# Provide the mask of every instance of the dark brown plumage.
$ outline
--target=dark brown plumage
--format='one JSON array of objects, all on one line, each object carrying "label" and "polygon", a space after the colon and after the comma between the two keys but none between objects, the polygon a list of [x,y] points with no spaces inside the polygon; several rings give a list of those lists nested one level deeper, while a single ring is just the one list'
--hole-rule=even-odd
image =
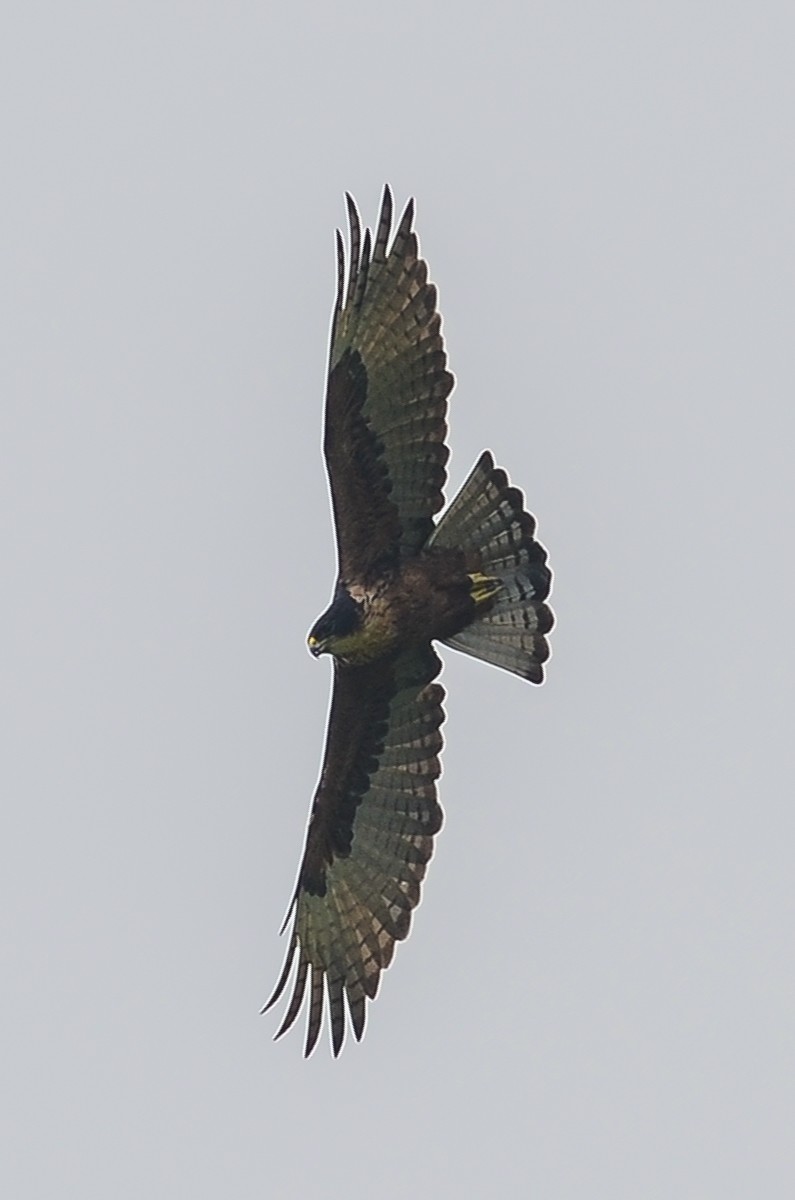
[{"label": "dark brown plumage", "polygon": [[312,652],[334,655],[334,687],[325,754],[291,911],[294,917],[286,963],[267,1008],[284,992],[296,954],[298,964],[291,998],[277,1037],[294,1023],[309,985],[309,1010],[305,1054],[311,1053],[319,1035],[327,996],[334,1055],[343,1045],[346,1005],[357,1040],[364,1031],[366,998],[373,999],[396,942],[406,937],[442,816],[436,796],[444,691],[435,680],[442,666],[431,644],[435,639],[540,684],[553,615],[545,603],[551,580],[543,547],[534,539],[535,521],[523,508],[523,497],[485,451],[456,498],[436,526],[446,479],[446,410],[454,379],[447,369],[435,293],[412,231],[413,205],[410,201],[389,247],[393,199],[386,188],[373,244],[369,230],[362,235],[356,208],[349,196],[350,260],[346,274],[342,237],[337,233],[338,283],[331,338],[324,441],[338,551],[338,579],[332,604],[315,625],[308,640]]}]

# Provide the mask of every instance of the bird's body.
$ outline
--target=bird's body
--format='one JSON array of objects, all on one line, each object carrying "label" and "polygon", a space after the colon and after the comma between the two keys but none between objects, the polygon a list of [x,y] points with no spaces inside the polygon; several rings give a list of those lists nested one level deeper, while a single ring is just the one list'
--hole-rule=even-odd
[{"label": "bird's body", "polygon": [[[353,605],[354,627],[337,634],[329,648],[337,660],[351,666],[362,665],[393,654],[397,649],[434,640],[443,640],[462,630],[474,617],[478,604],[473,591],[479,584],[467,570],[466,556],[460,550],[428,548],[371,581],[340,581],[330,609],[319,620],[320,628],[328,620],[343,619],[344,610]],[[322,642],[313,631],[309,638],[310,650],[321,653]],[[488,601],[481,593],[480,605]]]},{"label": "bird's body", "polygon": [[302,1005],[311,969],[306,1054],[316,1045],[327,999],[335,1055],[343,1043],[346,1006],[356,1039],[363,1035],[366,999],[373,999],[397,941],[406,937],[442,817],[436,794],[444,692],[435,680],[442,666],[431,642],[438,641],[540,684],[553,615],[545,603],[551,581],[544,548],[534,539],[535,521],[524,509],[523,497],[484,451],[456,498],[436,523],[446,476],[446,409],[454,378],[447,370],[435,294],[411,228],[414,205],[408,204],[389,248],[393,202],[386,188],[374,239],[364,234],[349,196],[350,260],[347,275],[341,237],[338,233],[338,285],[332,330],[324,440],[338,550],[338,576],[331,604],[315,624],[307,640],[312,653],[334,656],[334,685],[324,761],[313,805],[293,905],[295,917],[285,966],[267,1008],[283,993],[296,953],[298,964],[291,999],[277,1037],[293,1023]]}]

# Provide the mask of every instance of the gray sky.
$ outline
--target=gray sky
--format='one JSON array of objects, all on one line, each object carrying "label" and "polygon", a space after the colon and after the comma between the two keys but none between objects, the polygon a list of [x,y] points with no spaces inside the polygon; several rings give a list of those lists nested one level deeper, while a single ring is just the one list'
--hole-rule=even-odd
[{"label": "gray sky", "polygon": [[[785,3],[489,3],[468,16],[455,4],[136,3],[6,4],[2,48],[4,147],[2,429],[4,795],[2,848],[4,1157],[0,1191],[12,1197],[296,1198],[321,1185],[328,1195],[384,1198],[529,1194],[551,1200],[786,1195],[793,1173],[792,618],[793,16]],[[274,1018],[257,1016],[283,962],[278,930],[293,884],[322,746],[330,672],[305,652],[304,635],[332,589],[334,555],[319,437],[328,322],[334,287],[333,234],[349,188],[372,223],[386,178],[400,204],[415,194],[422,247],[438,285],[456,388],[451,401],[452,491],[486,445],[525,491],[556,573],[554,655],[543,690],[448,652],[443,830],[411,936],[385,978],[363,1042],[332,1063],[327,1040],[305,1064],[298,1032],[273,1045]]]}]

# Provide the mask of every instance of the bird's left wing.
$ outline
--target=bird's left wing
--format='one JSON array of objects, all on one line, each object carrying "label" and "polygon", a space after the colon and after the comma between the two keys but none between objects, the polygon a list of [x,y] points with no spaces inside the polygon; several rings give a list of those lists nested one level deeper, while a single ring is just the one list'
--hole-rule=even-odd
[{"label": "bird's left wing", "polygon": [[265,1012],[284,992],[296,952],[299,961],[291,999],[277,1038],[293,1024],[301,1008],[311,965],[311,979],[305,1055],[310,1055],[320,1032],[327,989],[333,1053],[340,1053],[345,1031],[344,996],[357,1041],[364,1031],[366,999],[374,999],[382,970],[390,964],[397,941],[406,937],[442,816],[436,792],[442,736],[444,690],[434,681],[442,665],[429,645],[405,652],[390,661],[355,668],[335,662],[335,678],[324,762],[313,806],[293,906],[294,918],[285,966]]},{"label": "bird's left wing", "polygon": [[455,381],[447,367],[435,286],[429,282],[427,264],[420,258],[416,233],[412,230],[413,202],[408,203],[390,245],[393,197],[386,187],[373,241],[369,229],[362,233],[355,204],[348,195],[350,243],[347,267],[341,234],[337,233],[338,283],[331,337],[326,405],[324,447],[332,497],[341,578],[348,580],[382,574],[400,558],[418,553],[433,529],[433,516],[442,507],[448,450],[445,444],[447,399]]}]

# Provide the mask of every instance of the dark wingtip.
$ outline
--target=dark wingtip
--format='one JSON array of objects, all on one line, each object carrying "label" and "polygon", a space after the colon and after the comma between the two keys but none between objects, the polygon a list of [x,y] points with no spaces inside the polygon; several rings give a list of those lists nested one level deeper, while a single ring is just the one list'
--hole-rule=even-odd
[{"label": "dark wingtip", "polygon": [[318,1041],[321,1029],[320,1022],[315,1026],[309,1028],[303,1052],[303,1056],[306,1060],[311,1056],[315,1049]]},{"label": "dark wingtip", "polygon": [[304,1052],[304,1057],[308,1058],[315,1048],[322,1028],[325,991],[325,974],[323,970],[312,966],[311,985]]},{"label": "dark wingtip", "polygon": [[350,192],[347,191],[344,193],[348,215],[350,220],[358,222],[358,209],[355,200]]},{"label": "dark wingtip", "polygon": [[292,1025],[293,1021],[287,1022],[285,1018],[277,1031],[273,1036],[272,1040],[275,1042],[281,1039]]},{"label": "dark wingtip", "polygon": [[373,261],[380,263],[385,261],[388,241],[391,230],[393,209],[393,199],[391,190],[388,184],[385,184],[383,192],[381,205],[375,235],[373,254]]},{"label": "dark wingtip", "polygon": [[283,935],[287,927],[289,921],[296,907],[298,899],[298,890],[297,888],[290,902],[283,921],[279,931],[279,936]]},{"label": "dark wingtip", "polygon": [[297,938],[293,937],[287,951],[282,971],[272,994],[269,999],[260,1011],[261,1015],[268,1011],[281,996],[288,980],[297,946]]},{"label": "dark wingtip", "polygon": [[[287,972],[279,981],[274,991],[268,1000],[259,1011],[259,1015],[264,1015],[276,1002],[280,997],[284,989],[284,985],[286,982],[286,976]],[[292,961],[292,953],[289,960]]]},{"label": "dark wingtip", "polygon": [[347,1005],[352,1030],[357,1043],[361,1041],[364,1032],[366,1021],[366,996],[364,991],[357,991],[356,998],[352,1000],[350,991],[346,991]]}]

